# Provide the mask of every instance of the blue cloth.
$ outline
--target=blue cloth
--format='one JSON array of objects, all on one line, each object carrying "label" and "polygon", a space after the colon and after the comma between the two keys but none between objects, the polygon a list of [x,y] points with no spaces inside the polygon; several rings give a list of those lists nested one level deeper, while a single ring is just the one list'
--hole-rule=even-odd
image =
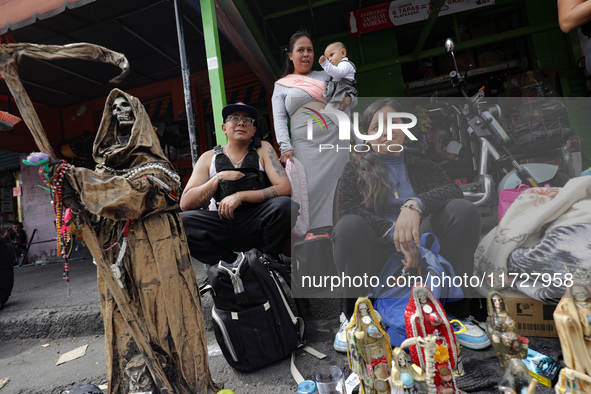
[{"label": "blue cloth", "polygon": [[[375,310],[379,312],[387,328],[391,346],[399,346],[407,337],[405,327],[405,319],[404,312],[411,296],[412,288],[415,283],[415,279],[406,279],[394,286],[387,279],[392,276],[400,278],[399,274],[402,267],[401,261],[403,254],[395,251],[384,265],[379,276],[380,282],[370,296],[374,298],[373,305]],[[440,245],[436,236],[431,233],[423,233],[419,248],[419,261],[423,271],[422,282],[430,288],[434,295],[443,305],[447,302],[460,301],[464,297],[462,288],[453,286],[452,279],[456,276],[453,268],[449,262],[439,254]],[[440,279],[432,279],[437,276]]]}]

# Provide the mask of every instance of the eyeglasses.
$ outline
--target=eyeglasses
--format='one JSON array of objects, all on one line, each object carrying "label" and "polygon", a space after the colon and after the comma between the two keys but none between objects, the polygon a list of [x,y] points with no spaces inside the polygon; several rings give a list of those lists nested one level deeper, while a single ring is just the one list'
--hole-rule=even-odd
[{"label": "eyeglasses", "polygon": [[254,124],[255,120],[256,119],[246,117],[236,116],[231,115],[226,118],[226,122],[238,123],[241,121],[245,124]]}]

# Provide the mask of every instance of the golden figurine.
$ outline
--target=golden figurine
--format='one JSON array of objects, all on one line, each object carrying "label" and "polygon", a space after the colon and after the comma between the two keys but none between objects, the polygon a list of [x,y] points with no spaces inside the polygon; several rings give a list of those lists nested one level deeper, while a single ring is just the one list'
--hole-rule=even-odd
[{"label": "golden figurine", "polygon": [[366,298],[359,298],[356,303],[351,322],[346,330],[348,359],[351,370],[359,376],[361,384],[361,392],[365,394],[379,394],[388,392],[391,364],[390,340],[381,326],[370,300]]},{"label": "golden figurine", "polygon": [[518,359],[523,359],[527,358],[529,340],[525,337],[520,336],[516,331],[516,323],[507,313],[504,300],[499,292],[493,291],[488,295],[488,315],[486,324],[487,328],[487,334],[492,343],[493,349],[499,360],[501,372],[504,373],[510,360],[515,358]]}]

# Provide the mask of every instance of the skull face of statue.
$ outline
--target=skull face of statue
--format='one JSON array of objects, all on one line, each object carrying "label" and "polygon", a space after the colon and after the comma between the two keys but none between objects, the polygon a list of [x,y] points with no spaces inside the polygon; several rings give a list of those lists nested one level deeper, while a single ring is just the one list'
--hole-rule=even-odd
[{"label": "skull face of statue", "polygon": [[405,351],[401,351],[398,356],[398,362],[400,366],[401,367],[405,367],[407,363],[406,355],[407,354],[403,352]]},{"label": "skull face of statue", "polygon": [[423,305],[427,303],[428,299],[428,295],[427,290],[421,287],[418,287],[416,290],[416,295],[418,298],[421,305]]},{"label": "skull face of statue", "polygon": [[580,302],[584,301],[586,300],[588,295],[586,290],[584,286],[576,285],[576,284],[572,286],[571,290],[571,294],[573,298]]},{"label": "skull face of statue", "polygon": [[358,308],[361,316],[368,316],[369,312],[368,311],[368,306],[364,303],[360,303]]},{"label": "skull face of statue", "polygon": [[135,119],[132,109],[131,105],[126,98],[122,97],[117,97],[114,101],[112,107],[112,114],[117,120],[120,129],[129,130],[134,125]]}]

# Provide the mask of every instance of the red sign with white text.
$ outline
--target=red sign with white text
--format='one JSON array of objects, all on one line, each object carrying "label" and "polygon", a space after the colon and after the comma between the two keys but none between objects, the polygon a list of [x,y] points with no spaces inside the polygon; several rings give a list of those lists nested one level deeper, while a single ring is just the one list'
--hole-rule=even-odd
[{"label": "red sign with white text", "polygon": [[[433,0],[393,0],[393,1],[348,12],[348,20],[350,35],[355,36],[361,34],[427,19],[431,11]],[[493,5],[496,0],[446,0],[443,5],[438,15],[439,16],[447,15],[475,8]]]}]

